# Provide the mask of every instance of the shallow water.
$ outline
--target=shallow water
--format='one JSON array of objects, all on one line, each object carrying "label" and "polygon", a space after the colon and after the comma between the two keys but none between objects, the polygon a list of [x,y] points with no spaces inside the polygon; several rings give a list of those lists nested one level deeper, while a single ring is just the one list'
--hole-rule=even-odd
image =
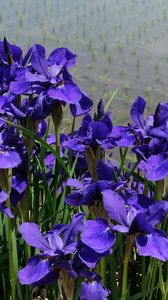
[{"label": "shallow water", "polygon": [[[168,97],[167,71],[168,65],[168,0],[129,0],[125,1],[121,0],[38,0],[0,0],[0,38],[6,35],[9,41],[19,44],[25,50],[36,42],[45,45],[48,55],[54,48],[63,46],[67,47],[72,51],[78,54],[78,64],[73,73],[76,80],[82,89],[90,95],[96,104],[102,96],[107,101],[116,88],[119,88],[113,100],[111,107],[114,120],[120,119],[120,122],[124,122],[130,106],[136,96],[141,95],[146,98],[150,112],[159,101],[167,101]],[[67,113],[67,124],[69,121],[70,117]]]}]

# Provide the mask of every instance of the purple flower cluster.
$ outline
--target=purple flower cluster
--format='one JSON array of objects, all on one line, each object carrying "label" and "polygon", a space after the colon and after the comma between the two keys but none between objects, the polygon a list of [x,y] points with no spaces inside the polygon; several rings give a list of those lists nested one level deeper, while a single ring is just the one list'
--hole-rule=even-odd
[{"label": "purple flower cluster", "polygon": [[[19,231],[24,241],[32,247],[36,248],[29,259],[26,266],[19,270],[18,277],[22,285],[44,286],[60,281],[65,294],[70,293],[69,299],[73,299],[74,287],[77,278],[82,278],[80,293],[80,300],[86,300],[92,297],[101,300],[107,299],[112,292],[104,287],[103,276],[100,266],[108,256],[112,256],[118,246],[118,237],[122,238],[126,256],[134,249],[134,257],[145,256],[154,258],[164,262],[168,260],[168,241],[165,231],[166,215],[168,211],[168,205],[165,187],[168,173],[168,103],[159,103],[154,114],[144,118],[144,113],[146,102],[142,97],[138,97],[133,104],[130,111],[131,121],[128,125],[122,126],[113,125],[110,113],[105,111],[102,99],[98,104],[96,113],[92,116],[89,112],[92,106],[92,101],[74,82],[69,70],[76,64],[76,56],[66,48],[55,49],[46,59],[45,48],[40,45],[31,46],[24,58],[20,47],[8,43],[5,38],[0,44],[0,183],[0,209],[10,218],[18,218],[15,208],[19,208],[19,219],[22,223],[19,227]],[[54,136],[48,131],[46,118],[51,115],[57,133],[60,128],[62,109],[65,105],[69,105],[73,118],[84,115],[79,130]],[[43,187],[43,199],[38,202],[41,215],[46,217],[46,207],[50,212],[48,216],[48,225],[43,234],[35,222],[36,218],[33,214],[36,193],[29,197],[33,189],[32,174]],[[32,137],[17,129],[23,128],[34,134],[42,142],[36,143]],[[113,149],[120,149],[120,164],[114,158]],[[61,214],[56,223],[50,222],[52,209],[54,214]],[[72,280],[72,291],[65,286],[66,280]],[[127,152],[134,158],[134,162],[130,162],[126,157]],[[60,159],[67,169],[67,174],[60,164]],[[69,210],[69,217],[65,218],[65,210]],[[36,168],[32,163],[36,160]],[[46,151],[44,144],[49,146]],[[126,253],[128,246],[130,252]],[[56,145],[56,157],[54,151]],[[125,291],[123,287],[123,297]]]}]

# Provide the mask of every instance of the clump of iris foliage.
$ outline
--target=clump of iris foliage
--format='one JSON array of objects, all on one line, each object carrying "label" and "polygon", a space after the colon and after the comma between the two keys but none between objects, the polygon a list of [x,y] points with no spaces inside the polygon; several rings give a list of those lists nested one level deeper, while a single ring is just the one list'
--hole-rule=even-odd
[{"label": "clump of iris foliage", "polygon": [[[132,105],[130,111],[130,123],[126,126],[113,126],[111,115],[107,110],[108,104],[104,107],[103,100],[99,102],[94,114],[90,112],[93,101],[74,83],[70,70],[76,63],[76,55],[65,48],[57,48],[46,58],[44,46],[38,45],[32,46],[24,57],[20,48],[9,43],[4,39],[0,44],[0,207],[0,299],[8,300],[53,299],[67,300],[144,299],[168,299],[168,247],[166,214],[168,210],[167,193],[168,158],[168,103],[159,103],[154,113],[144,118],[145,100],[139,96]],[[65,106],[69,106],[72,116],[72,127],[67,134],[63,132],[62,120]],[[75,119],[83,115],[79,130],[75,130]],[[54,135],[50,129],[50,115],[54,129]]]}]

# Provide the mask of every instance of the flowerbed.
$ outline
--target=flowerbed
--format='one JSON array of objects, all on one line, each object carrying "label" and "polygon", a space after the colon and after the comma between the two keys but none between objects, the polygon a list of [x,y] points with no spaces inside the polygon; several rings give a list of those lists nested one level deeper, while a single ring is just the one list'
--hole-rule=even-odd
[{"label": "flowerbed", "polygon": [[[1,273],[0,282],[2,299],[49,299],[86,300],[91,298],[100,300],[111,299],[166,299],[168,295],[168,272],[167,265],[168,255],[167,222],[166,215],[168,210],[167,193],[168,158],[168,103],[159,103],[154,113],[145,118],[144,113],[146,102],[142,97],[137,97],[130,109],[131,122],[126,126],[113,125],[108,107],[109,103],[104,107],[103,99],[99,101],[94,117],[91,113],[92,101],[74,82],[69,70],[76,62],[76,55],[65,48],[55,49],[46,60],[44,47],[40,45],[31,46],[24,58],[20,48],[9,43],[5,38],[0,44],[0,106],[1,110],[0,125],[1,132],[0,157],[0,203]],[[63,109],[67,104],[70,108],[72,119],[72,127],[66,135],[62,130]],[[83,118],[79,129],[75,129],[75,119],[83,114]],[[50,119],[51,115],[55,134],[50,134]],[[115,160],[113,149],[118,152],[119,159]]]}]

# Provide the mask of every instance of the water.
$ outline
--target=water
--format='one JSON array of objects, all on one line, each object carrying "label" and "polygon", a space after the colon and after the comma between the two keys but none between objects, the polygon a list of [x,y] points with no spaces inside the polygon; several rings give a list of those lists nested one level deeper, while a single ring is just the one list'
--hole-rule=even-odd
[{"label": "water", "polygon": [[[73,52],[78,54],[78,64],[73,72],[75,79],[81,88],[90,95],[95,104],[100,98],[104,98],[106,102],[117,87],[118,89],[111,105],[112,114],[116,120],[125,121],[130,105],[138,94],[146,98],[149,110],[153,109],[159,101],[168,101],[168,86],[167,81],[168,59],[168,0],[100,0],[30,0],[26,1],[22,0],[0,0],[0,37],[7,36],[8,40],[21,46],[25,52],[32,44],[37,43],[43,44],[46,48],[48,55],[55,47],[67,47]],[[69,117],[67,114],[67,122]]]}]

